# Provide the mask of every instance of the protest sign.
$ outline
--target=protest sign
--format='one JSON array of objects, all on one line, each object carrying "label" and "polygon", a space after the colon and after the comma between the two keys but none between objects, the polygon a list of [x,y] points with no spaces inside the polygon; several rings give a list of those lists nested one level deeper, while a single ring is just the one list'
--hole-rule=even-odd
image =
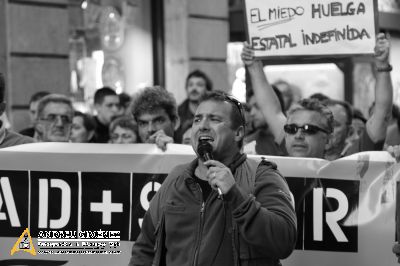
[{"label": "protest sign", "polygon": [[377,17],[377,5],[376,0],[369,0],[353,1],[349,0],[329,1],[305,0],[282,0],[278,1],[268,0],[245,0],[245,12],[248,40],[254,49],[256,57],[308,56],[319,56],[365,54],[374,54]]},{"label": "protest sign", "polygon": [[[133,243],[139,234],[142,220],[152,198],[171,169],[176,165],[189,162],[196,157],[190,146],[169,144],[166,152],[159,150],[155,145],[147,144],[114,145],[104,144],[33,143],[0,150],[0,265],[38,265],[39,260],[44,265],[127,265]],[[395,239],[396,182],[399,178],[400,167],[387,152],[364,152],[331,162],[321,159],[278,157],[266,157],[276,163],[287,180],[294,197],[298,223],[298,237],[295,252],[282,263],[289,266],[312,265],[342,265],[385,266],[394,265],[397,259],[392,250]],[[260,156],[251,156],[256,160],[261,160]],[[63,251],[57,254],[49,254],[56,251]]]}]

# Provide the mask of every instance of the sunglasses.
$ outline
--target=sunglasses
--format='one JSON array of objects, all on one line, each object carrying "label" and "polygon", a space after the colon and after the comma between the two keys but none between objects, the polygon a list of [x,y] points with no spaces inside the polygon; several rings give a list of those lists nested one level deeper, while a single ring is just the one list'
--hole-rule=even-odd
[{"label": "sunglasses", "polygon": [[238,110],[241,117],[241,121],[243,126],[245,126],[246,123],[244,113],[244,107],[242,103],[232,96],[225,94],[226,101],[230,102],[232,105],[236,106]]},{"label": "sunglasses", "polygon": [[314,135],[318,133],[319,132],[323,132],[327,134],[331,134],[330,133],[329,131],[314,125],[308,124],[302,125],[304,126],[299,126],[295,124],[288,124],[284,125],[284,131],[288,134],[293,135],[297,133],[300,128],[301,130],[301,132],[307,135]]}]

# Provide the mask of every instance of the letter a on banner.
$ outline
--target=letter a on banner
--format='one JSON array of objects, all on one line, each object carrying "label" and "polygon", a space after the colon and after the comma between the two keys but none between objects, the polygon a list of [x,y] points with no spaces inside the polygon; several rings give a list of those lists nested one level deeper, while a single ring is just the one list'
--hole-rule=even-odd
[{"label": "letter a on banner", "polygon": [[11,250],[10,253],[11,257],[15,252],[22,251],[27,252],[34,256],[36,256],[36,252],[34,247],[30,233],[28,228],[26,228],[14,245]]}]

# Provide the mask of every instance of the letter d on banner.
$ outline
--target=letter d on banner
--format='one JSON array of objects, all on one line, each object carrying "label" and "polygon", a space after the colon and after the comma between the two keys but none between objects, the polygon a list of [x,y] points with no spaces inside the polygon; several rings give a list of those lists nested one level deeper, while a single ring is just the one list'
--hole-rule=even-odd
[{"label": "letter d on banner", "polygon": [[[50,229],[57,229],[65,227],[68,223],[70,218],[71,210],[71,189],[67,182],[63,180],[59,179],[50,179],[50,188],[59,188],[61,191],[61,206],[60,204],[61,215],[59,219],[50,219]],[[48,207],[49,203],[48,198],[49,193],[48,188],[48,179],[39,179],[39,209],[38,228],[48,228]]]}]

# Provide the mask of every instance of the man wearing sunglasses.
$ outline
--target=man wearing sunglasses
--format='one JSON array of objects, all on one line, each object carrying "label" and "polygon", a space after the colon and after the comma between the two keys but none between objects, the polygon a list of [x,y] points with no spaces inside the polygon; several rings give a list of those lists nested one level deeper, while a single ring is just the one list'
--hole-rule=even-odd
[{"label": "man wearing sunglasses", "polygon": [[[296,217],[286,181],[277,170],[275,164],[264,160],[259,163],[248,158],[241,151],[243,144],[245,122],[240,102],[225,93],[215,91],[207,93],[196,110],[192,127],[191,144],[198,157],[188,164],[178,166],[170,173],[152,200],[143,220],[141,233],[133,246],[130,265],[256,265],[276,266],[281,265],[279,260],[290,255],[294,247],[296,239]],[[207,156],[202,156],[202,147],[206,150]]]},{"label": "man wearing sunglasses", "polygon": [[72,123],[73,115],[73,108],[71,100],[67,97],[63,95],[57,94],[51,94],[44,97],[40,100],[38,104],[35,122],[35,129],[38,137],[38,141],[43,142],[68,142],[69,140]]},{"label": "man wearing sunglasses", "polygon": [[[333,160],[343,156],[349,155],[355,152],[371,150],[371,147],[377,147],[380,142],[385,139],[387,124],[390,116],[393,96],[393,92],[390,74],[392,68],[389,62],[389,56],[390,44],[384,33],[379,33],[376,38],[375,57],[375,66],[377,70],[375,92],[375,101],[377,106],[373,115],[368,119],[364,136],[367,141],[360,144],[354,149],[345,152],[345,139],[350,133],[351,120],[346,121],[346,118],[352,116],[346,116],[346,111],[338,104],[328,104],[328,107],[334,115],[334,126],[332,134],[332,138],[328,138],[326,143],[320,143],[320,147],[326,147],[329,153],[324,152],[319,158],[324,158],[329,160]],[[302,153],[295,152],[287,147],[288,143],[287,138],[293,135],[287,133],[284,128],[284,124],[295,124],[300,127],[309,124],[316,125],[313,117],[304,118],[303,116],[308,112],[302,112],[303,115],[297,115],[291,118],[293,114],[289,114],[287,118],[280,109],[279,103],[263,71],[262,61],[254,59],[254,53],[250,46],[246,43],[242,52],[242,59],[248,69],[256,98],[261,108],[263,115],[268,123],[278,145],[285,140],[289,156],[298,156]],[[303,157],[315,157],[315,154],[308,153],[304,153]],[[318,125],[321,129],[327,129],[319,125]],[[321,130],[316,136],[323,133]],[[314,141],[320,141],[318,138]]]},{"label": "man wearing sunglasses", "polygon": [[289,155],[295,157],[306,157],[323,158],[326,149],[333,132],[333,121],[334,121],[332,112],[324,105],[315,99],[304,99],[296,103],[294,103],[288,111],[288,117],[285,125],[284,126],[286,148]]}]

